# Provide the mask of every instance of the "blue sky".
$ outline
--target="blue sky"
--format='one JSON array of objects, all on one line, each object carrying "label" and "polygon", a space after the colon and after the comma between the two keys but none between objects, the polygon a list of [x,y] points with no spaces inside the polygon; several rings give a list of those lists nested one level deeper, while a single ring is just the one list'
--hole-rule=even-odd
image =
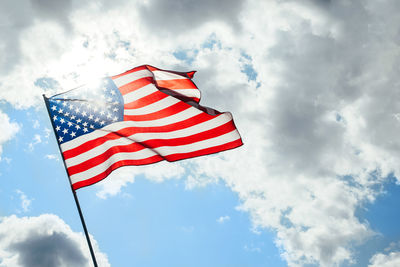
[{"label": "blue sky", "polygon": [[400,133],[398,31],[400,7],[396,0],[370,1],[334,1],[312,0],[301,1],[211,0],[200,1],[182,0],[172,2],[158,0],[78,1],[25,0],[21,1],[1,1],[0,6],[0,235],[0,266],[91,266],[80,222],[42,97],[43,92],[49,96],[143,64],[179,71],[197,70],[194,81],[201,91],[203,105],[232,113],[245,145],[232,151],[174,163],[160,163],[149,166],[121,168],[96,185],[78,190],[78,194],[100,265],[105,266],[342,266],[400,266],[400,231],[397,225],[399,219]]}]

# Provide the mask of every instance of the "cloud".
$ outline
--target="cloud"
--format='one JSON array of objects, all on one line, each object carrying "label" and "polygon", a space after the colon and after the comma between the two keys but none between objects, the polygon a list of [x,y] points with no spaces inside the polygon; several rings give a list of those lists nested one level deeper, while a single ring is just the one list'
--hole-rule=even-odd
[{"label": "cloud", "polygon": [[28,145],[29,152],[30,151],[32,152],[34,149],[35,145],[42,143],[42,139],[40,135],[39,134],[35,134],[32,139],[32,140]]},{"label": "cloud", "polygon": [[[85,239],[81,233],[73,232],[69,226],[56,215],[48,214],[43,214],[37,217],[25,217],[19,218],[14,215],[7,217],[3,217],[0,222],[0,266],[30,267],[71,266],[91,266],[91,262],[88,256],[89,253]],[[105,254],[101,253],[98,249],[96,241],[92,238],[99,266],[110,266]]]},{"label": "cloud", "polygon": [[219,217],[216,221],[220,224],[226,223],[225,222],[230,220],[230,216],[224,215],[226,216],[223,216]]},{"label": "cloud", "polygon": [[0,158],[1,160],[2,149],[2,145],[6,142],[12,139],[20,129],[20,125],[19,124],[14,122],[10,122],[9,116],[1,111],[0,112],[0,124],[2,127],[2,129],[0,133]]},{"label": "cloud", "polygon": [[32,201],[32,199],[29,199],[25,193],[20,190],[16,190],[16,192],[19,196],[21,201],[21,207],[23,212],[25,212],[29,211]]},{"label": "cloud", "polygon": [[400,252],[390,252],[389,254],[385,254],[379,253],[376,254],[371,258],[369,267],[395,267],[400,265]]},{"label": "cloud", "polygon": [[[165,179],[188,177],[187,187],[201,186],[211,182],[222,181],[237,193],[242,203],[240,208],[248,212],[255,227],[272,229],[277,235],[276,242],[289,266],[316,265],[331,266],[355,262],[354,249],[374,234],[367,223],[356,216],[356,211],[366,203],[374,201],[388,176],[393,175],[398,179],[400,170],[399,109],[398,57],[399,33],[395,25],[400,25],[399,6],[395,0],[367,1],[235,1],[204,2],[183,0],[172,2],[150,1],[119,1],[112,5],[99,1],[81,5],[65,1],[65,11],[57,9],[57,4],[44,7],[44,2],[23,2],[16,5],[11,1],[2,2],[0,24],[6,26],[1,34],[0,50],[4,56],[0,60],[0,98],[17,107],[39,106],[42,91],[49,94],[71,88],[87,80],[107,74],[114,74],[143,63],[179,70],[198,69],[194,80],[202,91],[202,104],[231,111],[244,140],[244,146],[232,151],[179,163],[121,169],[99,184],[98,196],[104,198],[117,194],[140,175],[159,182]],[[10,130],[0,133],[0,145],[14,136],[20,127],[10,122],[6,114],[0,112],[0,121]],[[37,19],[40,12],[44,19]]]},{"label": "cloud", "polygon": [[236,27],[240,26],[238,22],[238,17],[242,8],[243,1],[237,0],[230,0],[214,1],[210,0],[202,1],[190,0],[172,1],[168,2],[160,0],[146,1],[140,9],[141,19],[145,21],[149,28],[162,35],[166,32],[172,32],[176,34],[180,34],[184,31],[189,31],[205,23],[208,23],[216,21],[222,21],[231,26]]}]

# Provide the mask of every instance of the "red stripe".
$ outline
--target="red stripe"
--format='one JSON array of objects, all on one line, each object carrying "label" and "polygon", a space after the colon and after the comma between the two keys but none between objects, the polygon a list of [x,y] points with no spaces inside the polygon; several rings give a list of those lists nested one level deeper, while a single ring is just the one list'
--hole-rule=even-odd
[{"label": "red stripe", "polygon": [[125,75],[131,73],[138,71],[147,69],[146,65],[142,65],[144,66],[139,66],[125,72],[114,76],[111,76],[111,79],[115,79]]},{"label": "red stripe", "polygon": [[135,165],[133,166],[152,164],[160,161],[164,159],[163,158],[157,155],[141,160],[127,160],[119,161],[113,164],[105,171],[104,172],[99,174],[94,177],[78,182],[74,183],[72,186],[73,189],[76,190],[83,187],[91,185],[100,181],[107,177],[112,171],[120,167],[124,166]]},{"label": "red stripe", "polygon": [[124,105],[124,109],[134,109],[143,107],[149,105],[167,97],[168,97],[168,95],[162,92],[158,91],[155,92],[150,94],[133,102],[127,103]]},{"label": "red stripe", "polygon": [[106,161],[112,156],[115,154],[123,152],[136,152],[146,148],[138,143],[133,143],[128,145],[113,146],[103,153],[79,164],[69,167],[68,166],[68,171],[69,175],[73,175],[87,170],[100,164]]},{"label": "red stripe", "polygon": [[127,137],[133,134],[138,133],[146,133],[169,132],[187,128],[192,126],[206,121],[216,117],[205,113],[202,113],[182,121],[163,126],[149,127],[127,127],[115,132],[111,132],[105,136],[90,140],[77,147],[63,152],[64,159],[69,159],[94,148],[100,145],[109,140],[114,140],[123,137]]},{"label": "red stripe", "polygon": [[157,139],[147,140],[143,142],[138,143],[134,143],[126,145],[117,145],[110,148],[103,153],[87,160],[79,164],[69,167],[68,171],[70,175],[85,171],[102,163],[109,159],[109,158],[115,154],[123,152],[136,152],[141,150],[145,148],[155,148],[165,146],[178,146],[190,144],[216,137],[230,132],[236,129],[232,121],[228,122],[215,128],[199,133],[184,137],[169,139]]},{"label": "red stripe", "polygon": [[191,106],[184,102],[181,101],[164,109],[155,112],[142,115],[124,115],[124,120],[127,121],[147,121],[160,119],[165,118],[183,111],[191,107]]},{"label": "red stripe", "polygon": [[171,80],[156,80],[156,85],[159,87],[166,88],[171,90],[178,89],[198,89],[194,83],[189,79],[175,79]]},{"label": "red stripe", "polygon": [[145,65],[148,70],[153,71],[162,70],[155,67],[149,65]]},{"label": "red stripe", "polygon": [[153,78],[151,77],[143,77],[145,78],[141,78],[129,83],[119,87],[119,89],[122,95],[124,95],[131,92],[141,88],[149,84],[153,83]]},{"label": "red stripe", "polygon": [[172,154],[164,157],[167,161],[175,161],[205,155],[211,154],[235,148],[240,146],[243,145],[242,141],[240,138],[236,140],[225,144],[213,147],[200,150],[192,152]]}]

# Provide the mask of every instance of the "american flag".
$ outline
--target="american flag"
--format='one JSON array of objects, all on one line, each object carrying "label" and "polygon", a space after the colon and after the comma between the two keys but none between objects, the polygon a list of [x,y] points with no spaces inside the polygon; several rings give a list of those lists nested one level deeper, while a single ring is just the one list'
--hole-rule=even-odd
[{"label": "american flag", "polygon": [[60,148],[74,190],[93,184],[105,178],[114,170],[122,166],[152,164],[163,160],[174,161],[214,153],[234,148],[242,145],[242,141],[233,121],[231,114],[227,112],[221,113],[213,109],[199,105],[200,92],[192,80],[194,72],[179,72],[163,70],[148,65],[144,65],[132,69],[121,74],[103,79],[96,84],[89,84],[45,99]]}]

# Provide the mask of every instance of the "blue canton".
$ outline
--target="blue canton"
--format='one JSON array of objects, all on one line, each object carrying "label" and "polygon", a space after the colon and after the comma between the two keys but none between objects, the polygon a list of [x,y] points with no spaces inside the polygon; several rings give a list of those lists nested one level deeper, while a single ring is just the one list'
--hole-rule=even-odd
[{"label": "blue canton", "polygon": [[69,141],[80,136],[102,128],[107,125],[115,122],[123,120],[123,99],[121,94],[116,86],[110,78],[104,78],[99,84],[84,86],[77,88],[61,94],[56,95],[48,99],[49,110],[53,123],[59,144]]}]

